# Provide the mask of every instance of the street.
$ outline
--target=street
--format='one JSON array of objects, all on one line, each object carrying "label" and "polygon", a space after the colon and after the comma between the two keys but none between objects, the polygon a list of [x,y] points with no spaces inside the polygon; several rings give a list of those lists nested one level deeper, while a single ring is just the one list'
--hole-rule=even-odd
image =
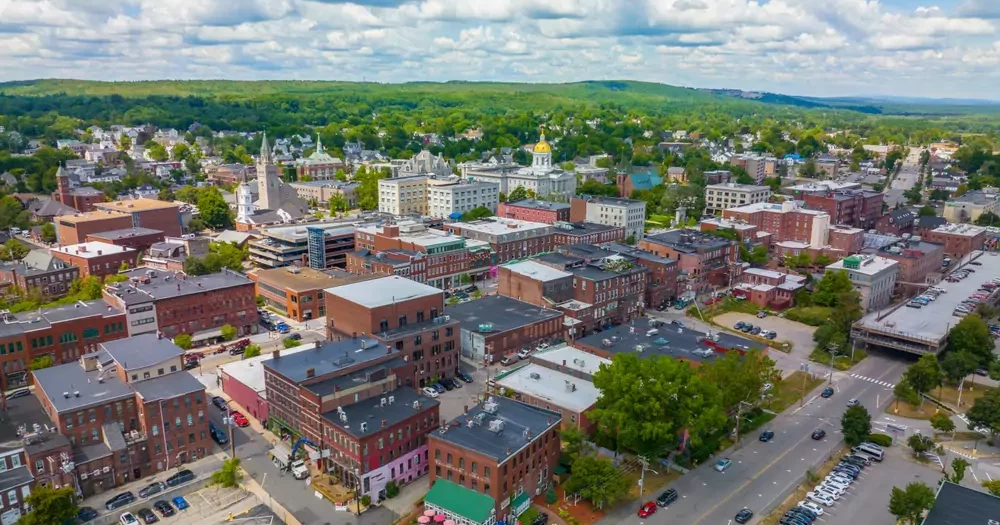
[{"label": "street", "polygon": [[911,148],[908,155],[902,161],[902,166],[899,172],[893,180],[890,186],[885,189],[885,202],[890,208],[894,208],[897,204],[901,203],[905,204],[906,200],[903,195],[905,191],[914,187],[919,180],[920,175],[918,170],[919,156],[920,150],[917,148]]}]

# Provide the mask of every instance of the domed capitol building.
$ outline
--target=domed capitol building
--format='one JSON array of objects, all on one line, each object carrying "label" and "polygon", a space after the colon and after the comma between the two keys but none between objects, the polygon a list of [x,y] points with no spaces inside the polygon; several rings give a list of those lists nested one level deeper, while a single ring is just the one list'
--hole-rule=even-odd
[{"label": "domed capitol building", "polygon": [[533,190],[539,197],[564,196],[568,198],[576,194],[576,177],[574,173],[566,171],[552,165],[552,147],[545,139],[543,132],[540,139],[532,148],[532,165],[525,167],[483,163],[466,163],[461,166],[463,176],[479,181],[494,183],[500,185],[500,191],[508,194],[519,186],[527,190]]}]

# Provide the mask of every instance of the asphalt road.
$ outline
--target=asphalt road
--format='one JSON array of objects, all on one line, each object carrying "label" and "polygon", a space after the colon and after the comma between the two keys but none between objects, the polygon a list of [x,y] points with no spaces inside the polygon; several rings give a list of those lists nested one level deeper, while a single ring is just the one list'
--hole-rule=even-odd
[{"label": "asphalt road", "polygon": [[[905,204],[907,200],[903,196],[904,192],[914,187],[918,181],[919,177],[918,165],[919,159],[919,150],[911,150],[911,154],[904,158],[902,167],[892,182],[889,188],[885,189],[885,202],[891,208],[896,206],[896,204],[901,202]],[[915,155],[913,151],[917,152]]]},{"label": "asphalt road", "polygon": [[[843,373],[836,373],[833,378],[836,394],[830,399],[818,398],[819,390],[813,391],[804,406],[779,415],[768,427],[776,436],[769,444],[757,441],[757,432],[744,438],[742,448],[725,451],[709,462],[684,475],[671,485],[680,493],[680,500],[644,520],[637,517],[635,508],[620,508],[607,518],[606,522],[636,525],[671,523],[683,523],[687,525],[727,525],[740,508],[749,507],[755,514],[754,523],[782,501],[804,478],[805,471],[826,461],[841,442],[839,421],[849,398],[857,398],[873,413],[881,412],[876,406],[876,399],[884,410],[892,390],[878,384]],[[903,358],[874,354],[857,365],[850,373],[892,383],[899,379],[907,363]],[[734,462],[726,472],[718,473],[712,467],[715,460],[727,456]],[[828,436],[822,441],[811,440],[810,434],[817,428],[825,428]],[[645,494],[645,499],[653,499],[663,489],[658,489]]]}]

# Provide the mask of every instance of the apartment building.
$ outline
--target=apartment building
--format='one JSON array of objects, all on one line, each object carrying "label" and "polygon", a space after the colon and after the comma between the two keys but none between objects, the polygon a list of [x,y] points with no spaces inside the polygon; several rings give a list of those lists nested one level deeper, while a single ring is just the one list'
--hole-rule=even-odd
[{"label": "apartment building", "polygon": [[878,310],[890,304],[899,272],[899,261],[873,255],[853,255],[827,266],[825,272],[845,271],[861,297],[861,307],[865,313]]},{"label": "apartment building", "polygon": [[715,214],[730,208],[735,208],[753,204],[767,202],[771,195],[770,187],[764,186],[749,185],[734,183],[706,185],[705,194],[706,205],[705,214]]},{"label": "apartment building", "polygon": [[319,470],[330,473],[345,485],[359,488],[359,496],[368,496],[374,501],[386,498],[385,487],[391,481],[402,487],[427,473],[429,467],[428,436],[440,423],[438,402],[401,383],[409,368],[405,352],[368,337],[349,338],[335,342],[316,342],[312,348],[291,353],[278,350],[262,362],[268,409],[268,421],[273,427],[310,440],[306,448],[320,455],[315,464]]},{"label": "apartment building", "polygon": [[637,241],[643,237],[646,217],[646,202],[640,200],[620,198],[583,196],[569,200],[571,208],[570,215],[572,222],[587,222],[612,226],[620,227],[625,229],[626,238],[631,237]]},{"label": "apartment building", "polygon": [[677,260],[679,270],[687,277],[679,278],[678,287],[686,287],[690,285],[694,291],[703,291],[712,286],[727,286],[738,279],[741,268],[738,263],[739,259],[739,252],[737,244],[724,238],[717,237],[693,230],[677,229],[644,238],[638,245],[638,249],[669,259]]},{"label": "apartment building", "polygon": [[463,223],[452,223],[444,225],[446,230],[473,240],[486,242],[490,245],[496,255],[495,264],[528,257],[540,253],[548,252],[554,250],[553,233],[553,226],[546,224],[529,222],[513,219],[494,218]]},{"label": "apartment building", "polygon": [[827,245],[830,216],[824,212],[800,207],[796,202],[790,200],[779,203],[770,203],[764,202],[723,210],[723,218],[732,221],[739,221],[756,227],[757,232],[765,232],[771,234],[771,243],[790,241],[805,243],[814,248],[819,248]]},{"label": "apartment building", "polygon": [[495,183],[476,181],[464,181],[457,179],[449,179],[443,180],[429,179],[427,189],[427,213],[430,217],[459,219],[462,214],[478,208],[487,208],[494,214],[498,212],[499,197],[499,185]]},{"label": "apartment building", "polygon": [[125,312],[129,336],[156,332],[171,339],[181,334],[189,334],[195,347],[221,340],[221,328],[227,324],[235,327],[239,336],[257,333],[258,325],[254,282],[242,274],[226,269],[216,273],[197,276],[141,268],[125,272],[129,279],[124,282],[106,285],[104,291],[104,300]]},{"label": "apartment building", "polygon": [[260,237],[249,241],[249,259],[256,265],[263,268],[278,268],[296,264],[322,270],[336,267],[345,268],[347,254],[355,250],[354,239],[354,226],[347,220],[329,223],[322,223],[264,228],[259,233]]},{"label": "apartment building", "polygon": [[761,184],[767,175],[767,167],[768,159],[762,156],[747,154],[733,156],[730,160],[730,164],[743,168],[754,181],[755,184]]},{"label": "apartment building", "polygon": [[379,201],[379,211],[397,216],[413,214],[426,215],[428,211],[427,206],[427,176],[418,175],[413,176],[382,179],[378,181]]},{"label": "apartment building", "polygon": [[54,221],[56,228],[58,242],[62,245],[73,245],[85,242],[90,234],[101,233],[107,231],[126,229],[134,226],[130,215],[122,212],[101,210],[96,210],[90,212],[59,216],[55,217]]},{"label": "apartment building", "polygon": [[371,277],[353,274],[337,269],[326,270],[322,271],[307,267],[289,266],[284,268],[267,269],[249,273],[248,277],[256,283],[256,294],[263,299],[266,306],[273,308],[282,315],[303,322],[326,315],[323,290],[328,288],[360,281]]},{"label": "apartment building", "polygon": [[180,209],[180,205],[174,203],[153,199],[142,198],[133,200],[95,203],[94,208],[99,210],[120,212],[129,215],[131,223],[128,227],[140,227],[162,231],[167,236],[180,236],[183,232]]},{"label": "apartment building", "polygon": [[830,217],[831,224],[850,226],[865,229],[872,229],[882,214],[882,208],[884,197],[882,193],[863,190],[842,190],[823,193],[804,193],[803,199],[807,208],[825,211]]},{"label": "apartment building", "polygon": [[533,348],[540,343],[562,338],[565,331],[562,312],[538,306],[502,295],[489,295],[479,299],[446,307],[445,314],[459,323],[461,331],[461,351],[463,356],[482,363],[499,363],[502,358],[516,353],[523,348]]},{"label": "apartment building", "polygon": [[922,288],[909,284],[918,285],[933,282],[927,278],[932,274],[941,273],[944,254],[944,245],[925,241],[920,237],[904,234],[904,237],[893,243],[874,250],[864,250],[866,254],[876,254],[880,257],[898,262],[898,269],[897,284],[907,291],[915,291]]},{"label": "apartment building", "polygon": [[499,203],[496,216],[531,222],[550,224],[557,222],[570,222],[570,204],[535,200],[530,199],[514,202]]},{"label": "apartment building", "polygon": [[899,236],[905,234],[912,234],[917,217],[916,211],[904,208],[905,209],[889,210],[876,222],[875,229],[879,234]]},{"label": "apartment building", "polygon": [[530,505],[530,499],[542,493],[549,485],[560,454],[559,427],[562,423],[560,415],[556,412],[497,396],[491,396],[454,420],[454,425],[442,426],[441,430],[430,434],[429,444],[432,466],[429,477],[432,485],[440,478],[491,497],[496,502],[493,510],[497,521],[512,522],[520,511]]},{"label": "apartment building", "polygon": [[678,261],[658,256],[621,243],[606,243],[599,247],[587,244],[578,244],[559,247],[560,252],[568,256],[582,258],[585,263],[602,265],[607,261],[612,261],[616,255],[635,265],[639,265],[648,269],[645,286],[644,307],[651,308],[669,305],[676,297],[678,293],[677,285],[679,274]]},{"label": "apartment building", "polygon": [[71,283],[80,276],[80,268],[70,265],[45,250],[32,250],[21,261],[0,264],[0,286],[13,286],[23,290],[38,290],[44,295],[50,297],[58,297],[66,294]]},{"label": "apartment building", "polygon": [[343,182],[335,180],[314,180],[306,182],[289,182],[288,185],[294,189],[300,198],[308,202],[314,200],[326,206],[332,197],[339,196],[343,197],[349,209],[355,209],[358,205],[356,191],[360,184],[355,182]]},{"label": "apartment building", "polygon": [[555,222],[553,226],[553,239],[556,246],[560,246],[580,244],[599,244],[609,242],[624,242],[626,237],[624,227],[612,226],[587,222]]},{"label": "apartment building", "polygon": [[398,276],[388,276],[324,290],[327,313],[327,339],[331,341],[367,335],[400,352],[408,364],[396,370],[400,385],[416,388],[423,388],[434,378],[452,377],[459,364],[458,341],[460,328],[457,321],[444,316],[444,294],[442,290]]},{"label": "apartment building", "polygon": [[998,202],[996,194],[988,194],[982,191],[971,191],[960,196],[949,199],[945,204],[942,216],[951,223],[963,223],[970,222],[974,223],[980,216],[986,213],[991,213],[998,216]]},{"label": "apartment building", "polygon": [[958,224],[946,223],[932,230],[921,230],[921,238],[925,241],[944,245],[944,254],[958,259],[974,251],[983,249],[986,233],[986,228],[967,224]]},{"label": "apartment building", "polygon": [[103,278],[104,276],[117,274],[123,266],[132,267],[136,265],[138,258],[138,252],[134,249],[98,241],[91,241],[82,243],[51,248],[51,255],[68,265],[78,267],[81,277],[95,276]]}]

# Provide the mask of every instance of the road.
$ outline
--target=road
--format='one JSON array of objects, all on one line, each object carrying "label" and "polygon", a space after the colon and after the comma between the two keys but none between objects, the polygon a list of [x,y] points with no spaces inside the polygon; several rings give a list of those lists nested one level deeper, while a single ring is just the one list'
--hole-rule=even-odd
[{"label": "road", "polygon": [[904,158],[902,167],[899,172],[893,180],[889,188],[885,189],[885,202],[891,209],[901,202],[905,204],[906,200],[903,196],[904,192],[914,187],[917,183],[919,179],[919,171],[918,167],[920,150],[916,148],[911,148],[908,156]]},{"label": "road", "polygon": [[[647,520],[651,523],[683,523],[687,525],[726,525],[741,508],[748,507],[755,512],[754,524],[776,506],[804,479],[805,471],[826,461],[841,443],[839,421],[849,398],[857,398],[873,413],[879,413],[889,401],[892,389],[868,379],[892,384],[898,380],[908,362],[903,358],[872,353],[849,373],[835,373],[832,380],[836,393],[831,399],[818,398],[819,391],[814,391],[802,408],[797,407],[779,416],[767,427],[775,432],[775,438],[769,443],[758,442],[756,434],[745,437],[742,449],[734,449],[721,453],[714,459],[683,476],[671,485],[682,495],[679,500],[666,509],[661,509],[648,520],[637,518],[634,506],[622,506],[606,518],[607,522],[628,525],[644,525]],[[726,472],[716,472],[712,467],[715,459],[728,456],[734,462]],[[822,441],[811,440],[810,433],[817,428],[825,428],[828,436]],[[653,499],[660,489],[644,495],[645,499]]]}]

